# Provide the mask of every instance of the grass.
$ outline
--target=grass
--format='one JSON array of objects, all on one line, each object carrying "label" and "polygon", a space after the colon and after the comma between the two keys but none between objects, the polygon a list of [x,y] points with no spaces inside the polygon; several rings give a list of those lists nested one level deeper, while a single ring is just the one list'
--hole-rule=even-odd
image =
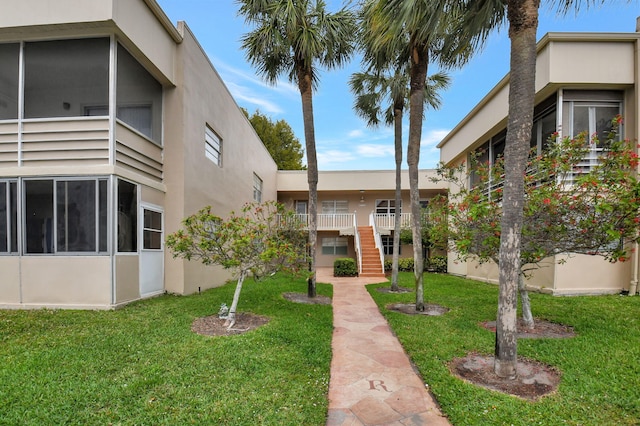
[{"label": "grass", "polygon": [[[306,292],[306,282],[277,276],[260,283],[246,282],[238,310],[269,316],[272,320],[266,325],[243,335],[219,337],[205,337],[189,331],[194,318],[216,314],[222,301],[230,305],[234,284],[190,296],[164,296],[136,303],[116,311],[0,311],[0,425],[86,424],[147,425],[227,424],[240,425],[323,425],[326,420],[332,327],[332,308],[327,305],[303,305],[286,301],[280,294],[291,291]],[[331,296],[331,286],[318,284],[318,294]]]},{"label": "grass", "polygon": [[[425,302],[440,304],[452,310],[441,317],[409,316],[384,309],[388,303],[415,303],[415,293],[399,294],[381,293],[373,289],[382,285],[369,285],[368,289],[449,419],[455,425],[640,425],[640,297],[607,296],[559,297],[532,293],[532,304],[534,316],[573,326],[578,336],[568,339],[518,340],[518,355],[544,362],[557,368],[563,373],[558,392],[535,402],[529,402],[467,383],[453,376],[448,370],[447,363],[456,357],[461,357],[473,351],[492,355],[494,346],[494,334],[478,326],[479,322],[496,319],[498,290],[496,286],[444,275],[426,274],[425,279]],[[413,288],[413,274],[401,273],[400,286]]]}]

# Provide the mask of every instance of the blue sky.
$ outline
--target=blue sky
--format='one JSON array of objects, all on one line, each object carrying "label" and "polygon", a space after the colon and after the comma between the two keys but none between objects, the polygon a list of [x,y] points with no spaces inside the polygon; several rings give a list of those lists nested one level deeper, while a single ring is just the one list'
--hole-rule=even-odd
[{"label": "blue sky", "polygon": [[[275,120],[283,119],[288,122],[304,147],[304,138],[300,96],[296,87],[284,79],[276,87],[265,84],[248,63],[240,46],[240,37],[250,29],[237,14],[237,3],[232,0],[157,0],[172,22],[185,21],[197,38],[239,105],[252,112],[258,109]],[[371,129],[352,111],[353,97],[349,90],[348,81],[352,73],[360,71],[360,61],[356,58],[342,70],[323,71],[320,76],[320,87],[314,95],[315,130],[319,170],[393,169],[395,165],[393,155],[393,130],[385,127]],[[502,28],[491,36],[486,45],[465,67],[450,72],[452,82],[450,88],[442,93],[443,105],[439,111],[427,111],[423,127],[420,168],[434,168],[440,157],[435,146],[489,91],[509,70],[509,41],[506,28]],[[637,0],[627,3],[620,0],[607,0],[606,5],[581,10],[577,16],[573,11],[562,17],[543,4],[540,11],[539,38],[548,32],[634,32],[636,25],[636,17],[640,15],[640,6]],[[340,7],[340,0],[327,0],[330,10],[335,11]],[[586,58],[583,63],[575,66],[587,66],[594,58]],[[597,60],[614,60],[614,58],[595,58]],[[406,157],[402,165],[406,169]],[[405,145],[407,130],[405,125]]]}]

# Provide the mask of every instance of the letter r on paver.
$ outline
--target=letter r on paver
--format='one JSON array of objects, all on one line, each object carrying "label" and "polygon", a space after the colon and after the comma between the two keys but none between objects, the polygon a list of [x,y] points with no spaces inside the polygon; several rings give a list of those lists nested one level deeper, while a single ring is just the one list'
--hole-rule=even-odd
[{"label": "letter r on paver", "polygon": [[386,385],[384,385],[384,381],[380,380],[369,380],[370,388],[370,390],[381,390],[377,387],[384,389],[383,390],[387,392],[392,392],[387,389]]}]

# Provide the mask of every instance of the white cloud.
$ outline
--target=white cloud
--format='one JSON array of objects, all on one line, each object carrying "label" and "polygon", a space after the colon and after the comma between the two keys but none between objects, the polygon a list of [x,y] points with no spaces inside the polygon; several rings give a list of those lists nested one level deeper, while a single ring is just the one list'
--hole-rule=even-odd
[{"label": "white cloud", "polygon": [[356,152],[361,156],[370,158],[383,157],[394,156],[394,146],[375,144],[363,144],[356,147]]},{"label": "white cloud", "polygon": [[261,111],[272,114],[280,114],[284,112],[278,105],[258,95],[254,91],[246,87],[233,83],[226,82],[226,84],[235,100],[239,102],[242,101],[258,106]]},{"label": "white cloud", "polygon": [[429,131],[423,135],[421,142],[421,147],[427,147],[433,149],[437,149],[436,145],[451,131],[446,129],[435,129]]},{"label": "white cloud", "polygon": [[364,132],[362,130],[358,129],[357,129],[349,132],[348,135],[349,138],[361,138],[363,135],[364,137]]},{"label": "white cloud", "polygon": [[352,153],[347,151],[333,150],[326,151],[317,153],[318,166],[321,171],[324,167],[330,164],[339,163],[343,163],[352,161],[357,158]]},{"label": "white cloud", "polygon": [[220,60],[216,59],[214,63],[216,68],[227,85],[231,84],[235,80],[241,80],[266,89],[291,96],[300,96],[299,89],[293,84],[285,80],[278,80],[276,85],[271,85],[251,72],[239,69],[228,64]]}]

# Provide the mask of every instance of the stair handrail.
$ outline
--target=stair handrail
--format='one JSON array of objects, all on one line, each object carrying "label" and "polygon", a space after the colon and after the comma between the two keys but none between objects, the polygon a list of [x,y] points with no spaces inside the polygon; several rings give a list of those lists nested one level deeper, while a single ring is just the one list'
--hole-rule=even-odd
[{"label": "stair handrail", "polygon": [[353,218],[354,233],[355,241],[355,247],[357,258],[358,267],[358,271],[359,275],[362,274],[362,252],[359,232],[357,224],[357,215],[354,211]]},{"label": "stair handrail", "polygon": [[379,252],[382,270],[381,272],[384,273],[384,252],[381,237],[376,224],[375,215],[373,211],[370,213],[369,220],[371,226],[372,226],[374,237],[375,245]]}]

